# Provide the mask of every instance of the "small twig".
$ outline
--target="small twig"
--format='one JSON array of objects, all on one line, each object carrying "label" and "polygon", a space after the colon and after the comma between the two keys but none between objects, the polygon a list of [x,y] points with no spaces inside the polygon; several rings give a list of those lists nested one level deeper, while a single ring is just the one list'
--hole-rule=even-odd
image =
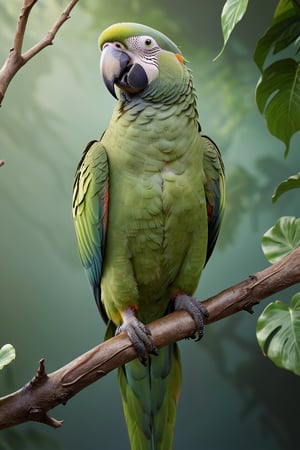
[{"label": "small twig", "polygon": [[23,4],[19,18],[15,34],[13,49],[12,49],[17,55],[21,55],[22,51],[23,42],[27,24],[28,18],[32,9],[34,5],[38,0],[23,0]]},{"label": "small twig", "polygon": [[0,71],[0,106],[1,106],[4,96],[11,81],[22,66],[28,62],[33,57],[46,47],[53,44],[54,39],[58,31],[67,19],[69,19],[71,11],[79,0],[71,0],[67,6],[45,37],[41,39],[38,43],[22,54],[22,49],[28,18],[33,7],[37,2],[39,0],[23,0],[23,4],[21,10],[14,38],[13,48],[11,48],[7,57]]},{"label": "small twig", "polygon": [[30,388],[33,388],[31,387],[36,386],[43,383],[47,377],[47,375],[45,369],[45,361],[46,360],[42,359],[39,362],[39,367],[34,378],[30,381]]},{"label": "small twig", "polygon": [[[51,374],[46,374],[44,360],[40,361],[38,370],[34,378],[21,389],[14,393],[0,399],[0,430],[12,426],[31,420],[37,421],[55,427],[61,426],[62,422],[48,416],[48,411],[58,405],[63,404],[83,389],[116,368],[136,358],[136,353],[127,336],[122,332],[121,334],[97,346]],[[243,310],[251,311],[252,307],[263,299],[290,286],[300,282],[300,246],[289,255],[281,261],[249,277],[245,280],[204,301],[210,316],[204,322],[211,323]],[[159,348],[191,335],[195,332],[195,323],[189,314],[184,311],[177,311],[154,322],[149,325],[154,346]]]},{"label": "small twig", "polygon": [[22,55],[24,62],[25,63],[46,47],[53,44],[54,39],[58,31],[64,23],[66,21],[70,18],[70,13],[75,5],[79,0],[72,0],[56,21],[45,37],[42,39],[35,45],[27,51]]}]

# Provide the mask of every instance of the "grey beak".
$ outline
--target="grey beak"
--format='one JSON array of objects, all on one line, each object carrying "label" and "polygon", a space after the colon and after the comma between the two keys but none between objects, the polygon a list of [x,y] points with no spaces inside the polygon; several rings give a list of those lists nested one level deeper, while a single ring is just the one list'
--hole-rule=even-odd
[{"label": "grey beak", "polygon": [[115,85],[122,77],[123,73],[127,67],[130,61],[130,58],[128,54],[122,50],[117,49],[113,43],[107,43],[103,49],[101,58],[100,63],[100,70],[102,74],[104,82],[107,88],[112,95],[117,99],[115,89]]}]

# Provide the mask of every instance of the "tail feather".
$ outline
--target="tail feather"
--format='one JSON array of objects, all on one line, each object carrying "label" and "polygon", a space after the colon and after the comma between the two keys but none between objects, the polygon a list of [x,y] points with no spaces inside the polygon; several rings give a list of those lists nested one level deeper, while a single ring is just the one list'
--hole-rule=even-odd
[{"label": "tail feather", "polygon": [[124,412],[131,444],[131,450],[171,450],[173,445],[173,435],[176,416],[176,404],[179,394],[181,382],[181,371],[179,353],[176,343],[159,350],[159,355],[150,357],[147,367],[143,366],[139,361],[135,360],[119,369],[119,382],[123,403]]}]

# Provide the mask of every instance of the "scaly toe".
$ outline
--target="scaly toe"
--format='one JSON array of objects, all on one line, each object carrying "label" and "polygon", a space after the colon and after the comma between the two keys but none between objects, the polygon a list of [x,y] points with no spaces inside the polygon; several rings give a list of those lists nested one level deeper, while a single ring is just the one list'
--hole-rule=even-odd
[{"label": "scaly toe", "polygon": [[207,310],[200,300],[196,298],[189,296],[185,294],[179,294],[174,301],[175,305],[175,310],[185,310],[191,315],[195,322],[196,326],[196,333],[189,337],[198,341],[202,338],[204,332],[204,322],[203,318],[209,315]]},{"label": "scaly toe", "polygon": [[151,338],[151,331],[141,322],[133,315],[125,320],[127,321],[122,323],[123,324],[117,328],[116,333],[117,334],[124,332],[127,334],[130,340],[136,351],[139,360],[146,366],[148,358],[149,353],[157,356],[157,350],[153,344]]}]

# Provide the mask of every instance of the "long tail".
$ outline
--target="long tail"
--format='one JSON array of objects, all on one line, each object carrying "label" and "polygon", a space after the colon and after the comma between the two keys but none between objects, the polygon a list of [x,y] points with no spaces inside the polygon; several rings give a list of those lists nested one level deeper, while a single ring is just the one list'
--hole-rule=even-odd
[{"label": "long tail", "polygon": [[175,343],[159,350],[159,356],[151,356],[146,367],[141,364],[138,360],[132,361],[119,369],[119,382],[123,403],[124,412],[131,446],[131,450],[171,450],[173,446],[173,437],[176,414],[176,404],[179,394],[181,382],[181,368],[178,348]]}]

